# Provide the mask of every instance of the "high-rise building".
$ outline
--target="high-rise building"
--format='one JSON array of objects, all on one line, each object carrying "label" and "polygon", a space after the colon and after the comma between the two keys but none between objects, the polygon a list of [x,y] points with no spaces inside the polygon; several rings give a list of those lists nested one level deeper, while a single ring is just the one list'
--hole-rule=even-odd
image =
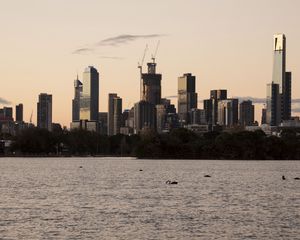
[{"label": "high-rise building", "polygon": [[3,110],[3,114],[6,119],[13,121],[13,108],[11,107],[4,107]]},{"label": "high-rise building", "polygon": [[266,114],[266,123],[272,126],[277,126],[280,124],[281,120],[281,112],[280,110],[281,96],[279,93],[279,84],[271,83],[269,84],[267,84],[267,90],[266,107],[267,105]]},{"label": "high-rise building", "polygon": [[96,122],[98,121],[99,103],[99,74],[96,68],[90,66],[85,69],[85,70],[83,74],[83,82],[82,91],[80,95],[80,120],[94,121]]},{"label": "high-rise building", "polygon": [[218,103],[218,121],[217,123],[221,126],[231,127],[237,125],[238,123],[238,99],[228,99],[224,100],[219,100]]},{"label": "high-rise building", "polygon": [[190,121],[191,119],[190,123],[194,125],[196,124],[197,125],[205,125],[207,124],[206,117],[206,111],[203,109],[191,109],[190,114]]},{"label": "high-rise building", "polygon": [[148,102],[154,105],[160,104],[161,102],[161,83],[162,75],[156,73],[156,64],[155,62],[147,63],[148,67],[148,73],[142,73],[141,78],[142,78],[141,95],[141,100],[144,101]]},{"label": "high-rise building", "polygon": [[102,135],[107,135],[107,130],[108,126],[107,128],[108,113],[106,112],[99,112],[99,118],[98,116],[99,124],[99,133]]},{"label": "high-rise building", "polygon": [[157,105],[156,106],[156,128],[158,133],[162,133],[164,131],[165,127],[167,114],[166,112],[166,108],[164,104],[159,104]]},{"label": "high-rise building", "polygon": [[108,118],[107,122],[108,126],[108,135],[110,136],[114,135],[114,98],[118,97],[116,93],[109,93],[108,98]]},{"label": "high-rise building", "polygon": [[285,74],[285,78],[283,82],[283,86],[282,103],[282,120],[290,120],[291,118],[291,89],[292,73],[290,72],[286,72]]},{"label": "high-rise building", "polygon": [[[291,117],[291,86],[292,76],[291,72],[286,72],[286,38],[284,34],[275,34],[273,40],[273,66],[272,83],[267,85],[267,95],[266,118],[267,124],[273,126],[277,126],[284,120],[289,120]],[[278,91],[276,90],[277,88],[275,85],[278,85]]]},{"label": "high-rise building", "polygon": [[261,121],[261,125],[266,124],[266,111],[267,113],[266,108],[263,108],[262,111]]},{"label": "high-rise building", "polygon": [[254,121],[254,117],[255,109],[254,105],[253,105],[251,100],[246,100],[248,101],[243,101],[239,106],[239,121],[240,125],[245,126],[249,126],[253,125]]},{"label": "high-rise building", "polygon": [[116,97],[112,100],[114,101],[113,103],[114,107],[113,118],[114,122],[113,123],[113,134],[116,135],[120,133],[120,131],[122,120],[122,98],[118,97]]},{"label": "high-rise building", "polygon": [[142,131],[142,130],[149,129],[155,130],[156,126],[156,111],[155,107],[152,103],[145,101],[140,101],[134,105],[134,129],[135,133],[138,133]]},{"label": "high-rise building", "polygon": [[16,122],[23,122],[23,104],[19,104],[17,105],[16,106]]},{"label": "high-rise building", "polygon": [[212,115],[211,117],[213,126],[214,124],[215,126],[218,120],[218,101],[222,100],[226,100],[227,98],[227,90],[223,89],[220,89],[216,90],[211,90],[210,93],[210,98],[212,101]]},{"label": "high-rise building", "polygon": [[196,108],[197,108],[197,103],[196,82],[196,77],[194,76],[190,73],[187,73],[182,76],[178,78],[178,113],[179,119],[181,126],[188,124],[189,124],[189,113],[191,109]]},{"label": "high-rise building", "polygon": [[211,125],[212,123],[213,116],[212,118],[213,112],[213,100],[211,99],[207,99],[203,101],[203,107],[205,112],[206,122],[206,123]]},{"label": "high-rise building", "polygon": [[50,131],[52,130],[52,95],[46,94],[47,93],[42,93],[39,95],[39,99],[37,105],[37,127],[46,129]]},{"label": "high-rise building", "polygon": [[283,82],[285,78],[286,60],[286,38],[284,34],[275,34],[273,40],[273,69],[272,82],[279,85],[279,94],[283,94]]},{"label": "high-rise building", "polygon": [[78,75],[76,80],[74,80],[74,99],[72,101],[72,122],[79,121],[80,119],[80,97],[82,90],[83,86],[81,81],[78,79]]}]

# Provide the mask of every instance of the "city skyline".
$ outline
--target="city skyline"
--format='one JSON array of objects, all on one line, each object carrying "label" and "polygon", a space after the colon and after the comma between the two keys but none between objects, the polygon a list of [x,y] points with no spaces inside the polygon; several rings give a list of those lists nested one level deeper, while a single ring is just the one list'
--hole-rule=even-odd
[{"label": "city skyline", "polygon": [[[293,72],[292,98],[300,98],[298,75],[300,51],[298,44],[300,37],[295,24],[300,21],[297,10],[300,3],[291,0],[283,3],[279,1],[255,1],[240,3],[236,1],[200,1],[196,3],[192,1],[166,1],[162,3],[155,1],[144,11],[145,4],[134,1],[129,4],[112,1],[91,1],[89,6],[82,1],[77,1],[70,5],[68,1],[61,3],[58,9],[58,1],[46,1],[42,4],[36,1],[30,0],[25,4],[15,1],[4,3],[0,11],[1,21],[4,31],[1,45],[3,70],[0,75],[5,81],[0,97],[12,104],[0,104],[0,107],[24,103],[24,121],[29,121],[32,109],[36,120],[36,99],[39,93],[46,92],[53,95],[53,121],[68,126],[72,118],[73,80],[87,65],[93,65],[99,71],[100,81],[99,112],[107,111],[107,97],[109,92],[115,92],[123,98],[123,108],[127,109],[139,100],[139,71],[137,67],[147,42],[150,46],[144,62],[150,62],[151,56],[154,52],[157,41],[161,41],[157,56],[158,72],[162,74],[162,97],[177,95],[177,78],[186,72],[190,72],[197,77],[197,92],[200,99],[207,99],[210,89],[229,89],[230,97],[241,96],[249,96],[257,98],[264,98],[266,94],[266,84],[272,81],[272,36],[276,33],[285,33],[288,39],[288,55],[287,62],[288,70]],[[90,10],[89,14],[77,19],[84,10]],[[281,11],[290,12],[285,18],[280,18]],[[190,14],[180,16],[182,8]],[[65,15],[65,11],[68,6],[71,10]],[[168,8],[169,16],[163,14]],[[129,9],[135,3],[136,9]],[[176,104],[177,100],[172,98],[172,103]],[[117,10],[124,8],[122,13]],[[117,19],[124,19],[123,23]],[[67,18],[67,21],[58,21]]]}]

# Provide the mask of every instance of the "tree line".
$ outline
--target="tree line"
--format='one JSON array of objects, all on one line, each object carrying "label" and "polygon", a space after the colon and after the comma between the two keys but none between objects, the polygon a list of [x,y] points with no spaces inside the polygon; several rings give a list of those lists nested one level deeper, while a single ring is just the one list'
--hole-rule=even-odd
[{"label": "tree line", "polygon": [[49,155],[78,156],[132,156],[140,158],[148,159],[242,159],[248,160],[288,159],[292,160],[296,159],[300,159],[300,138],[296,130],[283,130],[280,137],[274,136],[268,136],[262,131],[248,132],[250,131],[241,131],[232,133],[224,132],[209,132],[202,135],[199,135],[186,129],[175,129],[169,133],[159,134],[152,131],[147,131],[139,135],[133,135],[129,136],[123,135],[107,136],[92,132],[81,130],[73,130],[61,129],[50,132],[44,129],[30,128],[22,131],[16,136],[12,138],[12,144],[9,150],[10,154],[21,155]]}]

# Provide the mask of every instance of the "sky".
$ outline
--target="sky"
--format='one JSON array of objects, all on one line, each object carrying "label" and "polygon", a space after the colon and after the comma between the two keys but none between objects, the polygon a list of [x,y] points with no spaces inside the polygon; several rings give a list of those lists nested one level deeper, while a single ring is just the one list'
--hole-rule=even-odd
[{"label": "sky", "polygon": [[[53,95],[53,121],[68,126],[71,120],[72,100],[74,94],[73,83],[77,73],[81,79],[84,68],[91,65],[97,68],[100,74],[100,111],[107,111],[108,93],[114,92],[123,98],[123,109],[129,108],[139,100],[139,71],[137,67],[147,43],[149,48],[144,62],[150,61],[159,40],[160,42],[156,58],[158,72],[162,73],[162,96],[177,96],[177,78],[185,73],[191,73],[196,75],[198,98],[203,99],[209,98],[209,90],[227,88],[229,97],[238,96],[243,97],[266,98],[266,84],[272,81],[272,60],[273,34],[284,33],[287,39],[287,69],[293,73],[292,92],[293,98],[300,98],[300,33],[299,29],[300,17],[300,0],[151,0],[35,0],[0,0],[0,27],[1,31],[0,42],[0,106],[13,106],[19,103],[24,103],[24,120],[28,121],[33,111],[33,122],[36,122],[36,105],[39,93],[45,92]],[[259,119],[259,108],[257,108],[257,119]],[[172,98],[172,102],[176,104],[176,98]]]}]

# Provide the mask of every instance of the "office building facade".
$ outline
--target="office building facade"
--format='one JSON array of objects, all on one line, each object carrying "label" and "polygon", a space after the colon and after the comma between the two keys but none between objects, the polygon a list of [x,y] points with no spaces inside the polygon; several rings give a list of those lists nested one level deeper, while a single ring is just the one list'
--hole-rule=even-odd
[{"label": "office building facade", "polygon": [[20,104],[16,105],[16,114],[15,112],[16,116],[15,121],[19,123],[22,122],[23,122],[23,104]]},{"label": "office building facade", "polygon": [[155,105],[152,104],[152,103],[145,101],[140,101],[134,105],[134,131],[135,133],[139,133],[143,130],[151,129],[154,130],[156,129],[156,110]]},{"label": "office building facade", "polygon": [[81,120],[80,119],[80,96],[82,92],[83,86],[82,82],[78,79],[78,75],[76,80],[74,80],[74,99],[72,101],[72,122]]},{"label": "office building facade", "polygon": [[197,108],[197,103],[196,82],[196,77],[194,76],[190,73],[187,73],[182,76],[178,78],[178,113],[179,119],[181,126],[188,124],[189,124],[190,120],[189,117],[189,113],[193,108]]},{"label": "office building facade", "polygon": [[141,101],[145,101],[150,103],[154,105],[160,104],[161,102],[161,83],[162,75],[156,73],[156,62],[152,62],[147,64],[148,68],[148,72],[146,73],[142,73],[141,78],[142,78],[141,95]]},{"label": "office building facade", "polygon": [[275,126],[279,126],[283,120],[289,120],[291,117],[291,94],[292,76],[291,72],[286,72],[286,38],[284,34],[275,34],[273,40],[273,66],[272,83],[267,85],[266,120],[268,125]]},{"label": "office building facade", "polygon": [[244,101],[239,104],[239,122],[241,126],[250,126],[254,124],[254,121],[255,107],[252,103],[252,101],[248,100],[246,101]]},{"label": "office building facade", "polygon": [[98,121],[99,105],[99,74],[96,68],[90,66],[85,69],[85,70],[83,74],[83,82],[82,91],[80,95],[80,120],[94,121],[96,122]]},{"label": "office building facade", "polygon": [[225,99],[227,100],[222,100],[218,101],[218,119],[217,124],[221,126],[230,127],[236,126],[238,123],[238,99]]},{"label": "office building facade", "polygon": [[107,121],[108,127],[108,135],[110,136],[114,135],[114,98],[116,98],[118,97],[116,93],[109,93],[108,96],[108,117]]},{"label": "office building facade", "polygon": [[50,95],[46,93],[41,93],[39,96],[37,106],[37,127],[40,128],[46,129],[49,131],[53,130],[52,129],[52,95]]},{"label": "office building facade", "polygon": [[114,107],[113,118],[114,119],[113,126],[113,135],[121,134],[120,133],[120,129],[122,125],[122,98],[119,97],[115,97],[114,100],[114,104],[113,102]]}]

